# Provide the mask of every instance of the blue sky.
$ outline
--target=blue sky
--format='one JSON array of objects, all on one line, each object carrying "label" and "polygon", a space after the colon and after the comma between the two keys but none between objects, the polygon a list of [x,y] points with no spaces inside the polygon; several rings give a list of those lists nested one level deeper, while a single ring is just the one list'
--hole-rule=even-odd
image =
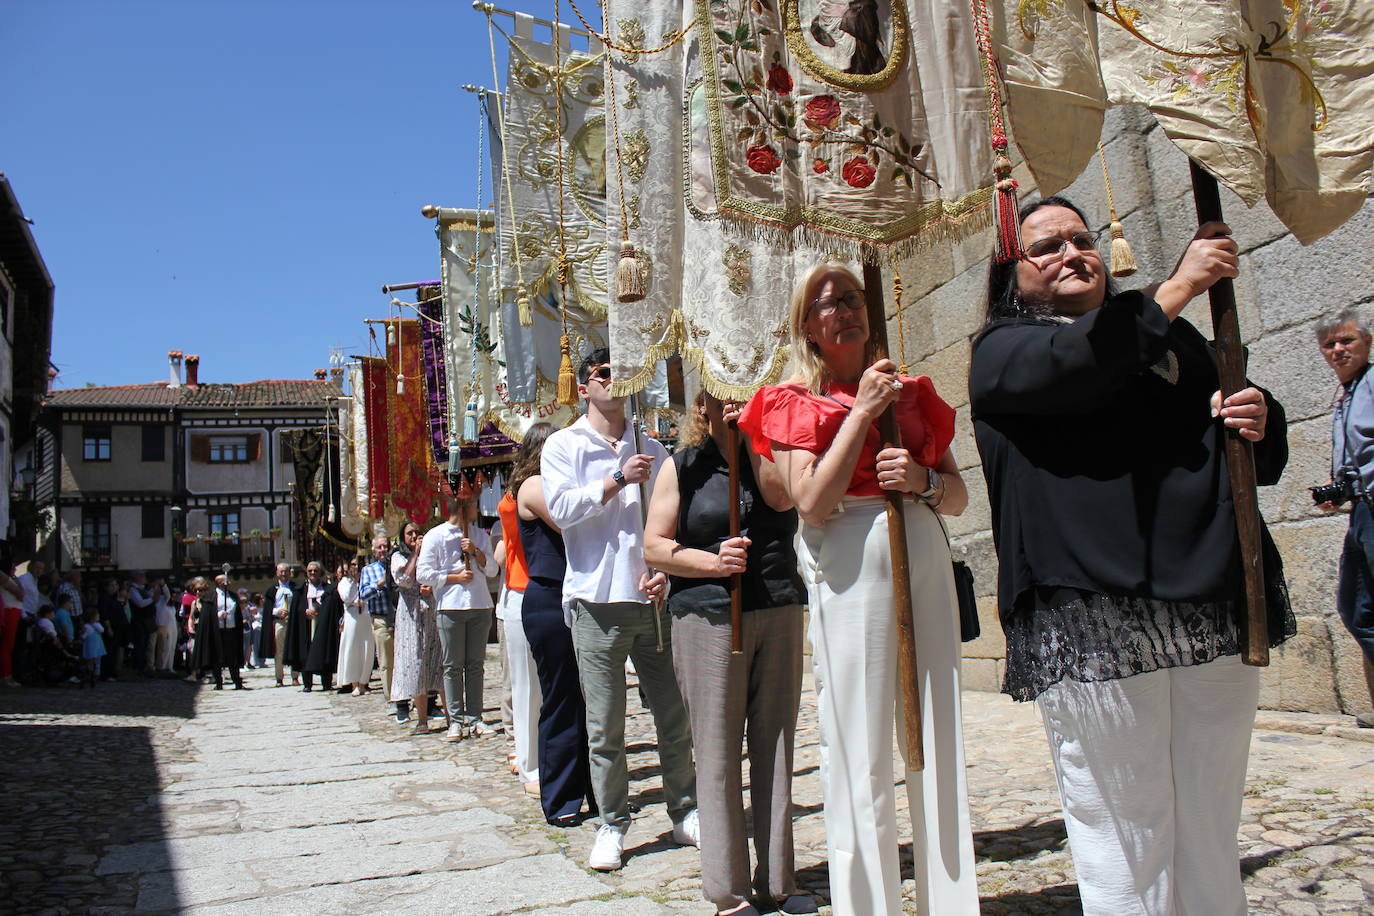
[{"label": "blue sky", "polygon": [[[58,387],[135,383],[165,378],[167,349],[200,354],[203,382],[305,377],[327,363],[332,345],[354,353],[367,345],[362,319],[386,314],[381,283],[436,279],[440,268],[432,223],[418,215],[423,203],[470,207],[476,202],[477,101],[461,84],[492,82],[485,18],[463,0],[0,0],[4,37],[0,69],[0,164],[24,209],[57,288],[52,358],[60,371]],[[515,0],[497,5],[552,18],[552,0]]]}]

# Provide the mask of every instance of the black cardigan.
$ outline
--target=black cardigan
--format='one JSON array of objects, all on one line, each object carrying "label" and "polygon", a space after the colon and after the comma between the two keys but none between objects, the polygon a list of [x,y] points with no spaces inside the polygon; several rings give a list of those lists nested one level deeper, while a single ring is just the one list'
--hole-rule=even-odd
[{"label": "black cardigan", "polygon": [[[999,603],[1004,619],[1033,586],[1067,586],[1104,594],[1181,601],[1234,600],[1241,586],[1238,544],[1224,452],[1223,422],[1210,416],[1209,399],[1219,385],[1210,343],[1184,318],[1170,323],[1158,304],[1138,292],[1125,292],[1071,323],[1018,318],[992,323],[974,343],[970,372],[970,401],[975,434],[988,486],[995,545],[999,556]],[[1259,484],[1276,483],[1287,461],[1286,422],[1281,405],[1265,391],[1269,407],[1265,438],[1254,447]],[[1278,557],[1267,532],[1263,532],[1267,560]],[[1177,384],[1166,379],[1176,358]]]}]

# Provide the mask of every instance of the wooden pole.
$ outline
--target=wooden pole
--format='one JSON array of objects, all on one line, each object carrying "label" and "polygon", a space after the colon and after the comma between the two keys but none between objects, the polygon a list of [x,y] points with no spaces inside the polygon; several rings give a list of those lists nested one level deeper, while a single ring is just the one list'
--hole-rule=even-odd
[{"label": "wooden pole", "polygon": [[[1247,611],[1241,618],[1242,659],[1246,665],[1265,666],[1269,665],[1269,640],[1261,542],[1261,526],[1252,443],[1235,430],[1227,429],[1225,435],[1225,451],[1240,548]],[[1221,394],[1223,399],[1246,387],[1245,360],[1238,320],[1232,279],[1222,277],[1209,290]],[[1218,183],[1212,175],[1190,160],[1191,177],[1198,225],[1223,219]]]},{"label": "wooden pole", "polygon": [[[736,538],[740,536],[739,490],[740,482],[739,453],[739,434],[737,424],[732,421],[727,426],[729,525],[729,538]],[[733,654],[743,654],[742,633],[742,574],[736,573],[731,576],[730,588],[731,606],[731,650]]]},{"label": "wooden pole", "polygon": [[[910,588],[910,579],[904,511],[905,494],[897,491],[885,491],[893,587],[894,610],[897,628],[899,689],[904,714],[903,723],[907,744],[907,761],[909,769],[919,771],[924,769],[924,754],[922,734],[922,708],[920,700],[916,646]],[[864,263],[863,272],[870,335],[880,355],[887,356],[888,346],[881,270],[876,264]],[[885,447],[901,447],[894,407],[889,407],[878,420],[880,436]]]}]

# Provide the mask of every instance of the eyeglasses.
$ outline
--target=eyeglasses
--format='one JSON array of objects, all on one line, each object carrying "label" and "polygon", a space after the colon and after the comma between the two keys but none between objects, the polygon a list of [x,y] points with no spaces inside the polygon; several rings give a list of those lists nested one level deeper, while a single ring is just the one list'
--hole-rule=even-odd
[{"label": "eyeglasses", "polygon": [[1024,250],[1027,257],[1034,260],[1047,261],[1062,257],[1070,244],[1079,252],[1096,252],[1098,240],[1102,234],[1098,231],[1084,231],[1075,234],[1068,238],[1056,237],[1043,238],[1027,245]]},{"label": "eyeglasses", "polygon": [[610,381],[612,376],[611,370],[609,366],[602,366],[592,370],[589,377],[605,382]]},{"label": "eyeglasses", "polygon": [[814,300],[812,305],[820,316],[827,317],[836,313],[843,306],[850,311],[863,309],[866,305],[866,296],[862,290],[854,289],[837,298],[827,297]]}]

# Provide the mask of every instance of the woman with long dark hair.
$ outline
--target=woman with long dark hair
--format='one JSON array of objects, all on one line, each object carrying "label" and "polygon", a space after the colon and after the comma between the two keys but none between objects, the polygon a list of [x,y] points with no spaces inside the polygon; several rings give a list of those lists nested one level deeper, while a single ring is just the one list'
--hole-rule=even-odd
[{"label": "woman with long dark hair", "polygon": [[[1003,690],[1017,700],[1037,700],[1046,726],[1085,913],[1094,916],[1127,913],[1245,913],[1236,842],[1252,725],[1258,698],[1258,671],[1241,664],[1238,619],[1245,606],[1240,557],[1224,444],[1229,429],[1252,441],[1259,484],[1276,483],[1287,459],[1284,415],[1276,400],[1252,385],[1222,400],[1211,344],[1180,314],[1189,301],[1239,269],[1237,247],[1224,223],[1201,227],[1167,280],[1144,291],[1113,292],[1094,232],[1077,206],[1054,196],[1027,205],[1019,217],[1026,258],[990,268],[986,325],[973,345],[969,382],[972,418],[987,484],[999,565],[998,602],[1008,650]],[[1262,531],[1271,642],[1294,633],[1279,557],[1267,532]]]},{"label": "woman with long dark hair", "polygon": [[572,826],[580,822],[585,801],[588,816],[597,813],[590,776],[585,706],[571,633],[565,621],[562,606],[562,586],[566,568],[566,555],[561,532],[550,516],[543,494],[540,466],[543,445],[552,431],[550,423],[537,423],[526,433],[511,481],[511,491],[516,494],[518,525],[529,577],[522,606],[522,625],[535,661],[542,695],[538,728],[538,759],[541,806],[547,821],[554,826]]},{"label": "woman with long dark hair", "polygon": [[[519,485],[513,477],[497,506],[501,538],[496,547],[497,562],[502,568],[502,582],[497,611],[510,686],[513,749],[508,755],[508,762],[513,774],[519,776],[526,794],[539,794],[538,751],[538,722],[542,696],[535,662],[523,625],[523,601],[529,582],[528,563],[520,533],[518,509],[515,490]],[[551,428],[546,422],[535,425],[525,438],[541,444]]]}]

